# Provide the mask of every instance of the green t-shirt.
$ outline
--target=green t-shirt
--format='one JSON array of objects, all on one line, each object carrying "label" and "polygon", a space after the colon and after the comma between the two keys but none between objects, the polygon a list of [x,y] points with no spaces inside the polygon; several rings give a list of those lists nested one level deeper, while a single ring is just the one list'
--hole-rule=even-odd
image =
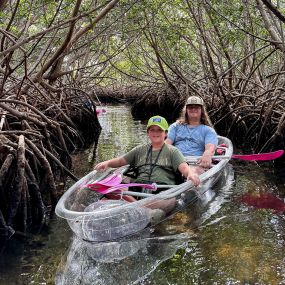
[{"label": "green t-shirt", "polygon": [[162,149],[153,151],[151,149],[151,145],[147,144],[139,145],[123,156],[129,165],[133,167],[138,167],[138,176],[136,179],[136,181],[148,183],[153,182],[160,184],[175,184],[175,175],[179,165],[185,161],[185,159],[181,152],[175,147],[171,145],[165,143]]}]

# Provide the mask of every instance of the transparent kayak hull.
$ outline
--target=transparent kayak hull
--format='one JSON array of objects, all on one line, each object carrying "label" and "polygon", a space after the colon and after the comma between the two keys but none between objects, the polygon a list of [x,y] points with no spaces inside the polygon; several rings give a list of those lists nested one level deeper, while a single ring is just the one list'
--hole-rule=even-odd
[{"label": "transparent kayak hull", "polygon": [[146,193],[136,194],[142,196],[135,202],[130,203],[122,199],[118,200],[102,199],[102,195],[86,187],[87,183],[92,183],[101,180],[115,172],[119,172],[123,173],[127,167],[119,169],[110,169],[103,173],[93,171],[82,178],[66,191],[60,199],[55,210],[56,214],[62,218],[66,219],[73,232],[80,238],[93,242],[108,241],[117,239],[134,234],[150,226],[152,226],[160,222],[176,212],[195,202],[217,182],[224,171],[232,155],[233,149],[231,141],[224,137],[219,137],[219,144],[223,144],[227,145],[222,159],[218,160],[216,164],[207,171],[200,175],[201,182],[201,186],[195,187],[190,180],[156,194],[144,194]]}]

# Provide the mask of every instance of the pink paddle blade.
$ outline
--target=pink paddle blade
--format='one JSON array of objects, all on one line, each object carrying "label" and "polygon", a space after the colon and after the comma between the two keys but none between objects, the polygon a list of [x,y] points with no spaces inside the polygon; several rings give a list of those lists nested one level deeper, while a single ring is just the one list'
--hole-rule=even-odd
[{"label": "pink paddle blade", "polygon": [[101,189],[103,191],[110,188],[110,187],[115,186],[121,183],[122,182],[122,178],[121,174],[113,174],[111,175],[106,177],[106,178],[96,182],[85,185],[85,187],[89,188],[93,190]]},{"label": "pink paddle blade", "polygon": [[111,186],[116,185],[122,182],[122,175],[120,174],[113,174],[109,176],[102,180],[96,183],[99,183],[103,185],[106,185]]},{"label": "pink paddle blade", "polygon": [[152,190],[156,190],[157,189],[157,185],[155,183],[149,184],[131,183],[127,183],[129,184],[119,184],[112,187],[94,187],[94,185],[88,184],[87,187],[90,188],[90,189],[102,194],[106,194],[119,190],[123,191],[121,190],[124,188],[125,188],[133,186],[141,187]]},{"label": "pink paddle blade", "polygon": [[267,153],[251,154],[247,155],[238,155],[236,154],[232,155],[232,158],[237,159],[252,161],[264,161],[273,160],[278,158],[282,156],[284,152],[284,150],[280,150],[276,151]]},{"label": "pink paddle blade", "polygon": [[110,186],[110,187],[120,184],[122,181],[122,176],[119,174],[113,174],[111,175],[106,177],[106,178],[91,184],[89,185],[99,185]]}]

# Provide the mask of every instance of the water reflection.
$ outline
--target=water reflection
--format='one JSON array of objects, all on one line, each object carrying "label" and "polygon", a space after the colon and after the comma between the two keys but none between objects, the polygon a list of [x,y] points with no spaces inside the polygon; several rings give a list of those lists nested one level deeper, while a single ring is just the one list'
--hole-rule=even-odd
[{"label": "water reflection", "polygon": [[96,161],[103,161],[117,156],[122,155],[129,151],[135,146],[139,144],[143,143],[147,141],[147,137],[145,127],[140,121],[134,121],[131,116],[129,109],[126,107],[119,106],[117,107],[106,107],[106,115],[98,118],[102,127],[102,131],[99,140],[99,146],[97,153]]},{"label": "water reflection", "polygon": [[157,268],[162,262],[169,259],[174,256],[178,249],[185,248],[190,237],[186,234],[161,237],[150,237],[150,232],[148,231],[143,234],[144,237],[122,241],[116,241],[104,243],[91,243],[75,238],[67,254],[66,261],[64,265],[58,272],[56,279],[56,285],[88,284],[101,285],[116,284],[122,285],[129,284],[135,284],[141,281]]},{"label": "water reflection", "polygon": [[[135,146],[147,141],[145,126],[141,121],[134,121],[127,106],[105,106],[106,113],[98,117],[102,130],[98,142],[98,146],[94,145],[87,149],[73,156],[72,160],[76,170],[76,177],[82,177],[89,173],[95,164],[124,154],[129,151]],[[73,181],[72,181],[67,185],[67,189],[72,185]]]},{"label": "water reflection", "polygon": [[249,206],[251,206],[258,209],[269,209],[273,210],[273,213],[283,213],[285,210],[285,205],[284,200],[270,193],[261,193],[255,194],[251,193],[247,193],[242,195],[236,199],[237,201]]},{"label": "water reflection", "polygon": [[[211,225],[209,221],[207,225],[201,229],[201,238],[200,242],[201,250],[201,254],[206,257],[203,266],[208,271],[202,271],[200,278],[201,282],[207,284],[209,279],[218,280],[218,284],[285,284],[284,256],[285,252],[284,242],[285,232],[285,224],[284,215],[279,215],[273,214],[271,210],[248,207],[237,202],[236,197],[232,196],[230,201],[221,208],[218,216],[223,217],[217,224]],[[234,191],[237,197],[242,193],[253,192],[257,193],[262,192],[277,191],[274,179],[269,169],[262,169],[256,165],[250,164],[237,164],[234,169],[237,174]]]},{"label": "water reflection", "polygon": [[[195,220],[195,224],[197,227],[203,225],[208,219],[216,214],[222,207],[225,202],[229,200],[233,192],[233,185],[235,180],[233,166],[230,164],[228,164],[224,172],[215,186],[211,189],[205,193],[205,197],[201,197],[201,199],[195,206],[198,210],[199,208],[200,216]],[[218,222],[219,219],[215,221]],[[212,220],[211,223],[214,223]]]},{"label": "water reflection", "polygon": [[[270,192],[280,197],[284,197],[284,189],[278,188],[275,183],[270,164],[268,169],[251,163],[245,163],[233,160],[235,173],[235,182],[227,189],[223,189],[223,185],[212,191],[217,191],[218,195],[214,195],[210,190],[205,198],[206,203],[187,208],[170,219],[160,224],[149,237],[145,236],[141,240],[144,245],[140,248],[140,242],[133,241],[133,246],[126,244],[121,248],[116,242],[112,247],[111,258],[105,255],[101,255],[102,250],[92,255],[87,252],[92,250],[87,246],[84,253],[80,251],[80,241],[72,241],[70,248],[74,246],[74,257],[69,250],[60,270],[57,269],[61,259],[70,244],[71,233],[65,221],[55,218],[50,225],[47,232],[35,237],[36,241],[23,244],[14,242],[0,257],[0,285],[29,284],[44,284],[55,285],[55,272],[58,271],[57,282],[68,282],[64,279],[74,271],[72,262],[67,267],[65,263],[81,255],[82,268],[90,273],[93,265],[100,271],[109,269],[105,277],[99,276],[97,280],[113,280],[112,275],[123,282],[119,275],[119,269],[123,270],[121,275],[140,284],[162,285],[169,284],[183,285],[210,284],[222,285],[227,284],[285,284],[285,221],[284,214],[279,215],[273,214],[271,210],[261,209],[254,209],[236,202],[233,193],[237,196],[246,193]],[[107,107],[107,112],[99,118],[103,127],[99,140],[98,147],[95,151],[91,148],[78,154],[73,158],[77,176],[81,177],[89,172],[94,163],[126,152],[146,138],[145,133],[145,127],[140,121],[133,121],[128,108],[124,106]],[[163,238],[187,232],[188,236],[185,241],[179,240],[165,242],[173,248],[164,251]],[[135,267],[137,261],[142,264],[144,272],[139,272],[139,267]],[[81,279],[85,271],[81,270],[79,276],[71,275],[77,280]],[[127,277],[128,269],[132,277]],[[84,268],[86,262],[90,268]],[[83,284],[87,284],[85,280],[80,280]],[[137,254],[142,254],[143,260]],[[103,260],[97,261],[98,256]],[[162,254],[158,255],[161,248]],[[163,261],[163,255],[167,256]]]},{"label": "water reflection", "polygon": [[[217,212],[230,194],[234,178],[233,169],[230,164],[214,189],[210,189],[202,194],[198,203],[193,204],[181,212],[175,215],[168,221],[166,221],[153,229],[147,229],[146,231],[138,233],[137,237],[128,239],[102,243],[92,243],[81,240],[75,237],[57,274],[56,281],[56,285],[79,284],[102,284],[106,285],[111,284],[132,284],[148,282],[152,274],[156,274],[157,268],[165,266],[167,260],[172,259],[179,249],[183,249],[190,248],[189,241],[193,244],[193,240],[197,237],[197,231],[207,220]],[[200,264],[200,257],[197,256],[198,249],[196,248],[191,259],[192,267],[183,269],[195,274],[199,271],[197,266]],[[172,266],[168,264],[168,268]]]},{"label": "water reflection", "polygon": [[224,172],[217,183],[214,187],[209,189],[202,194],[199,195],[199,199],[194,203],[187,206],[184,210],[179,213],[175,214],[172,218],[162,224],[157,226],[157,232],[165,234],[175,234],[183,232],[193,233],[197,229],[202,227],[207,226],[208,219],[210,224],[218,223],[220,219],[225,217],[219,217],[211,221],[210,218],[215,216],[222,207],[225,202],[229,201],[232,194],[234,181],[234,171],[232,165],[228,164],[226,167]]}]

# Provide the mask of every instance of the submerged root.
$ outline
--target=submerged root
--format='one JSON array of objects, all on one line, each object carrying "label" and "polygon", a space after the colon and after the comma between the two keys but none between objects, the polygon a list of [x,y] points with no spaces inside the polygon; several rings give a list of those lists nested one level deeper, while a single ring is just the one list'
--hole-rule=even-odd
[{"label": "submerged root", "polygon": [[90,100],[89,97],[78,101],[65,102],[64,110],[52,102],[32,102],[33,106],[25,100],[10,99],[0,99],[0,112],[2,109],[2,115],[0,123],[0,238],[8,239],[16,232],[25,235],[34,228],[38,229],[42,227],[48,219],[48,213],[52,213],[60,195],[59,191],[56,185],[65,183],[67,176],[76,181],[77,177],[70,171],[72,165],[70,156],[72,152],[89,144],[98,138],[101,128],[98,121],[95,105],[91,100],[93,108],[88,108],[83,104],[84,100]]}]

